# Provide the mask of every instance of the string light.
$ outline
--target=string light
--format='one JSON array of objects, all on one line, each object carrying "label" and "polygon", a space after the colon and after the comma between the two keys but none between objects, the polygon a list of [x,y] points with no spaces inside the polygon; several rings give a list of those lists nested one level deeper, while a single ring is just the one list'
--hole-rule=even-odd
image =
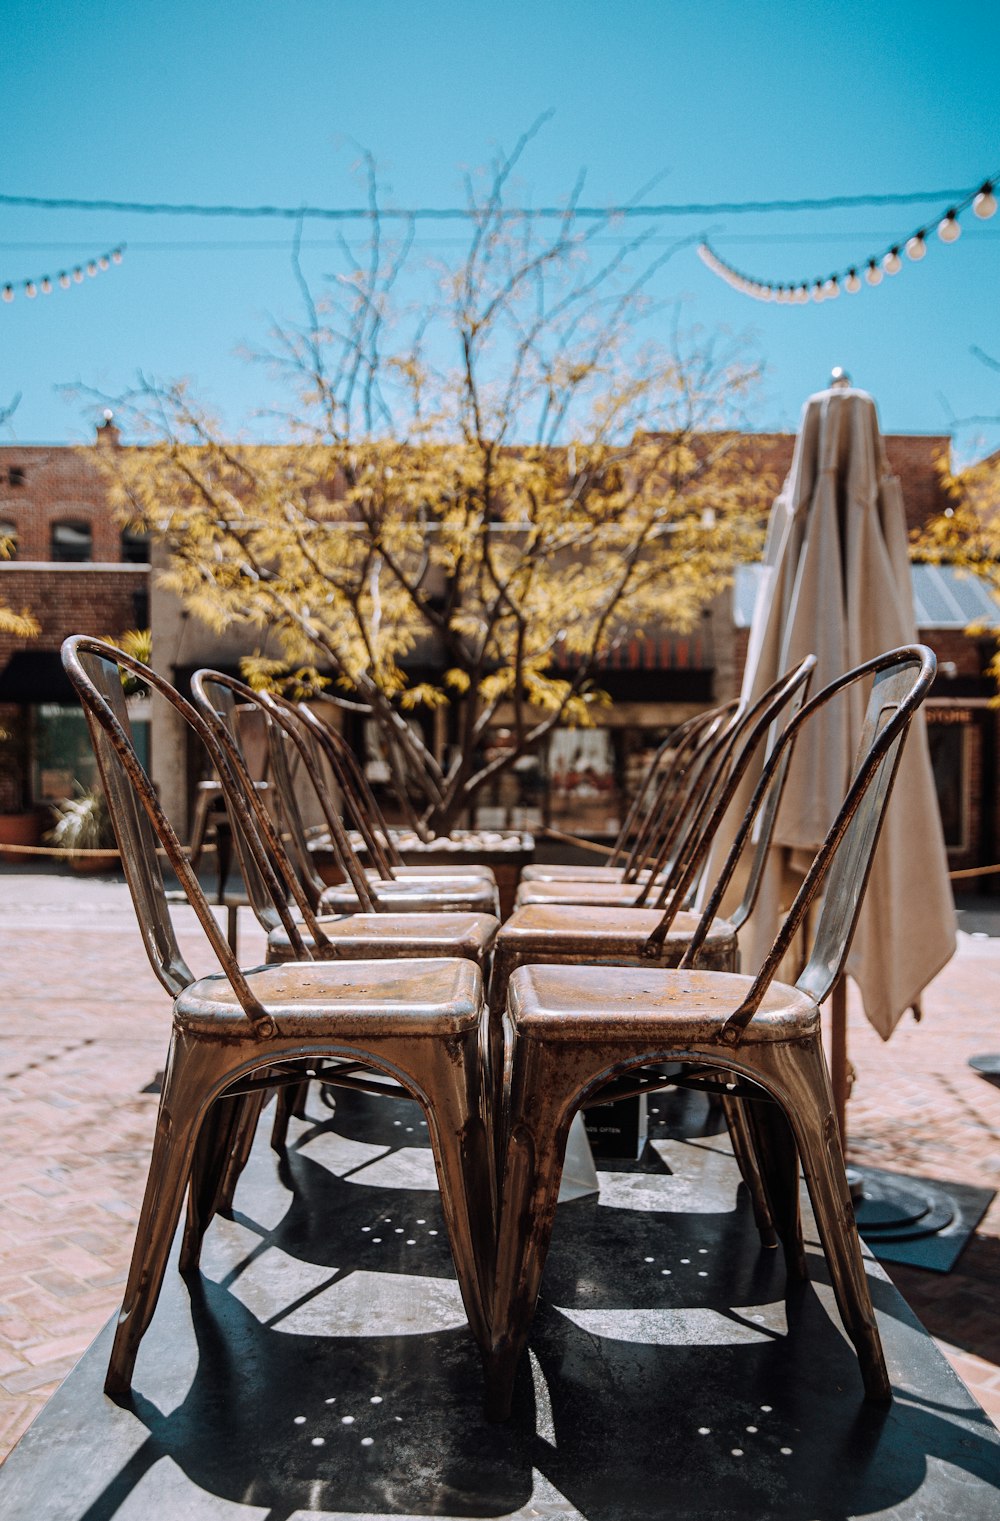
[{"label": "string light", "polygon": [[955,209],[951,208],[938,225],[938,238],[945,243],[952,243],[958,240],[961,234],[961,229]]},{"label": "string light", "polygon": [[[838,296],[842,287],[853,295],[863,287],[858,265],[852,265],[844,272],[788,285],[776,285],[741,273],[721,259],[704,241],[697,249],[705,265],[735,289],[759,299],[799,304],[811,298],[818,303]],[[917,229],[906,238],[896,241],[880,254],[869,257],[863,266],[865,283],[874,288],[882,282],[884,274],[895,275],[902,269],[901,248],[911,262],[920,262],[926,256],[928,231],[936,225],[933,221]],[[992,217],[998,208],[995,189],[998,176],[992,176],[945,210],[936,224],[939,240],[946,245],[956,242],[961,235],[960,214],[969,208],[982,220]]]},{"label": "string light", "polygon": [[[70,269],[59,271],[54,282],[48,274],[19,282],[27,299],[32,299],[40,292],[46,295],[51,293],[56,282],[63,291],[69,289],[73,283],[81,284],[84,279],[84,269],[89,277],[95,277],[100,272],[108,270],[112,264],[121,265],[126,244],[121,245]],[[15,282],[8,281],[3,284],[1,294],[4,302],[9,303],[14,300]]]}]

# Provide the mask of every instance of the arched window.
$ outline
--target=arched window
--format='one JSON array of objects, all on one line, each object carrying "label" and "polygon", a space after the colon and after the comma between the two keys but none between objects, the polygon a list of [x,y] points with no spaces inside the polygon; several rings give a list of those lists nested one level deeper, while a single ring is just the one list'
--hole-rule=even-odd
[{"label": "arched window", "polygon": [[9,520],[0,520],[0,559],[16,559],[18,543],[17,525]]},{"label": "arched window", "polygon": [[89,523],[82,520],[64,520],[51,524],[51,560],[58,562],[86,562],[92,560],[92,531]]}]

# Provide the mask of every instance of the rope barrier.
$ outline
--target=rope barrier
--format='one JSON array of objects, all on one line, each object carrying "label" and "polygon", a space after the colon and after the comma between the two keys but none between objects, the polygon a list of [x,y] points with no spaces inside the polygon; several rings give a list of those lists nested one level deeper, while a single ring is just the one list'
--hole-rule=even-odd
[{"label": "rope barrier", "polygon": [[[80,858],[116,860],[120,859],[120,852],[113,848],[71,850],[49,846],[34,846],[0,843],[0,858],[10,855],[43,856],[59,859]],[[606,856],[612,853],[609,847],[568,834],[544,825],[537,833],[562,842]],[[993,865],[950,871],[947,876],[953,881],[1000,874],[1000,862]]]}]

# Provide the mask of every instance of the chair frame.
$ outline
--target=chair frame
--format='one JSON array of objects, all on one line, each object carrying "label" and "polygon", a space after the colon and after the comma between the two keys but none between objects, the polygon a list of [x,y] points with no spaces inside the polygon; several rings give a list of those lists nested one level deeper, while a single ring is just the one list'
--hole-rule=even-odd
[{"label": "chair frame", "polygon": [[[275,893],[274,911],[293,935],[295,925],[226,754],[198,712],[154,671],[102,640],[77,634],[63,644],[63,663],[83,706],[144,942],[154,972],[174,1000],[174,1018],[147,1184],[105,1387],[114,1399],[127,1396],[140,1343],[154,1311],[185,1192],[190,1210],[181,1269],[196,1266],[206,1207],[217,1196],[223,1148],[247,1098],[279,1079],[301,1082],[304,1064],[325,1060],[345,1064],[349,1074],[363,1068],[395,1080],[425,1111],[453,1258],[471,1329],[482,1347],[487,1340],[494,1259],[494,1190],[482,1061],[484,1009],[479,971],[471,962],[441,959],[409,962],[287,965],[245,972],[238,966],[130,740],[120,672],[127,671],[172,703],[202,740],[228,792],[241,848]],[[196,982],[178,947],[166,905],[157,840],[186,893],[223,973]]]},{"label": "chair frame", "polygon": [[[496,1287],[492,1310],[493,1340],[487,1370],[489,1413],[501,1420],[509,1411],[514,1375],[529,1332],[552,1228],[566,1138],[573,1114],[617,1077],[672,1060],[719,1071],[760,1088],[774,1103],[754,1105],[751,1120],[771,1209],[792,1279],[805,1277],[798,1200],[798,1164],[801,1160],[841,1317],[858,1356],[867,1399],[885,1404],[892,1396],[853,1216],[821,1037],[819,1008],[843,970],[910,719],[933,681],[935,658],[924,646],[906,646],[857,667],[804,704],[773,749],[765,770],[773,778],[802,726],[825,703],[851,683],[873,680],[858,756],[843,802],[756,977],[693,970],[699,946],[694,936],[679,970],[619,970],[612,988],[603,967],[521,967],[510,979],[505,1020],[505,1051],[500,1146],[500,1206]],[[778,967],[824,883],[827,890],[810,957],[793,989],[773,982]],[[751,830],[767,788],[762,776],[726,866]],[[702,920],[708,926],[718,906],[714,892]]]}]

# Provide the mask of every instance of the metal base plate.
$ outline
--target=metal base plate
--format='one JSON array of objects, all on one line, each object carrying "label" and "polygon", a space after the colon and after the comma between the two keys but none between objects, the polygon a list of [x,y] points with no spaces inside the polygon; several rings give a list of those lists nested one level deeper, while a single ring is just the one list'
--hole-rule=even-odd
[{"label": "metal base plate", "polygon": [[183,1280],[172,1265],[138,1360],[131,1406],[115,1406],[102,1392],[111,1328],[105,1330],[0,1470],[0,1513],[5,1521],[274,1520],[315,1515],[351,1521],[428,1517],[616,1521],[799,1521],[811,1516],[890,1517],[895,1521],[993,1521],[1000,1512],[1000,1438],[874,1261],[868,1271],[897,1401],[888,1412],[864,1405],[856,1360],[834,1307],[823,1260],[807,1221],[811,1282],[788,1291],[780,1253],[761,1251],[727,1141],[710,1135],[681,1138],[672,1101],[638,1165],[600,1171],[601,1195],[560,1206],[539,1309],[508,1424],[485,1422],[478,1354],[464,1319],[441,1221],[425,1129],[413,1104],[344,1094],[333,1116],[311,1097],[307,1121],[292,1121],[289,1156],[279,1163],[261,1135],[237,1192],[234,1217],[212,1223],[200,1273]]}]

